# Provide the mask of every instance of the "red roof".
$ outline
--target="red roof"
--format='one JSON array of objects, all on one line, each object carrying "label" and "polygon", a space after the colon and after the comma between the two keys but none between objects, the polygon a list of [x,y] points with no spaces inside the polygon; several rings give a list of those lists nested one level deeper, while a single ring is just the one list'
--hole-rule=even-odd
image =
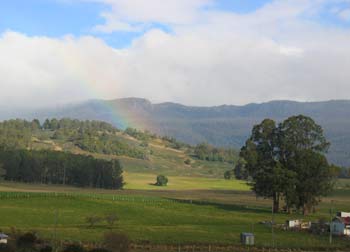
[{"label": "red roof", "polygon": [[350,225],[350,217],[344,217],[346,218],[342,218],[342,219],[344,223],[344,224],[349,225]]}]

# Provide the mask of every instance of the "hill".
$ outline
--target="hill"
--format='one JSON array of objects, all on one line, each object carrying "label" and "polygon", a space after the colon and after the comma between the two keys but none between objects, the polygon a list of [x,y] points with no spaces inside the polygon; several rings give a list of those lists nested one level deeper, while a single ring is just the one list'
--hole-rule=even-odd
[{"label": "hill", "polygon": [[248,136],[253,125],[266,118],[270,118],[280,121],[292,115],[302,114],[313,117],[325,130],[325,134],[332,144],[328,156],[330,161],[336,164],[344,166],[350,166],[350,101],[345,100],[318,102],[275,101],[259,104],[250,104],[243,106],[225,105],[213,107],[195,107],[172,103],[153,104],[147,100],[136,98],[127,98],[108,101],[95,100],[73,105],[39,111],[27,115],[28,119],[36,117],[43,119],[47,117],[87,119],[102,120],[124,129],[129,126],[140,129],[146,129],[159,135],[165,135],[174,137],[179,140],[191,144],[196,144],[202,142],[207,142],[216,146],[226,146],[240,148]]},{"label": "hill", "polygon": [[[179,142],[173,138],[163,137],[161,138],[148,132],[144,132],[129,128],[123,131],[107,123],[98,121],[82,121],[63,118],[59,120],[54,119],[46,120],[42,124],[37,120],[30,121],[20,120],[19,119],[6,121],[0,123],[0,147],[11,150],[15,149],[40,150],[47,150],[92,156],[96,158],[109,160],[116,159],[120,160],[124,169],[128,174],[132,173],[151,174],[163,174],[169,176],[187,176],[213,178],[222,178],[225,171],[233,168],[233,164],[237,159],[237,152],[229,149],[217,148],[207,145],[192,146]],[[149,176],[143,175],[146,180],[151,178]],[[129,179],[135,176],[128,176]]]}]

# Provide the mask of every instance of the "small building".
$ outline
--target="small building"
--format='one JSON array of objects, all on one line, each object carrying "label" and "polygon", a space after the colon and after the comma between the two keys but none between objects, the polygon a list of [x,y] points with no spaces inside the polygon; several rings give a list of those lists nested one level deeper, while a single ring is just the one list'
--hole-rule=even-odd
[{"label": "small building", "polygon": [[337,212],[337,217],[344,218],[350,218],[350,213],[348,212]]},{"label": "small building", "polygon": [[3,233],[0,233],[0,244],[7,244],[7,241],[9,237],[7,237],[9,236]]},{"label": "small building", "polygon": [[287,220],[286,223],[286,227],[290,229],[299,228],[300,228],[302,221],[298,220]]},{"label": "small building", "polygon": [[241,243],[244,245],[253,246],[255,241],[254,241],[255,239],[254,234],[250,233],[241,233]]},{"label": "small building", "polygon": [[350,217],[344,217],[346,218],[338,217],[338,216],[334,218],[330,224],[330,230],[333,235],[344,236],[350,236]]}]

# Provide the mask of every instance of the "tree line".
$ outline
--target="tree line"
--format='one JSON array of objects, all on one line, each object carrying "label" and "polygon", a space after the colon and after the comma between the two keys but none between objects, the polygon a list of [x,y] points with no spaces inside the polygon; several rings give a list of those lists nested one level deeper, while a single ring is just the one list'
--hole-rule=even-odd
[{"label": "tree line", "polygon": [[233,163],[237,160],[238,154],[236,150],[232,149],[218,148],[211,145],[205,143],[201,143],[194,147],[193,151],[193,155],[197,158],[201,160],[212,161],[224,162]]},{"label": "tree line", "polygon": [[123,171],[121,163],[117,160],[109,160],[97,159],[91,156],[79,155],[69,153],[44,150],[36,151],[38,150],[11,149],[0,149],[0,172],[5,180],[12,181],[30,183],[55,184],[70,185],[74,186],[111,189],[121,189],[124,184],[122,175]]},{"label": "tree line", "polygon": [[280,208],[280,201],[283,200],[285,204],[285,208],[288,212],[293,209],[302,210],[304,214],[309,213],[320,202],[321,197],[325,196],[332,190],[337,173],[337,167],[329,164],[325,156],[330,144],[324,136],[322,128],[312,119],[302,115],[291,117],[284,121],[278,124],[274,121],[270,119],[266,119],[262,122],[254,127],[251,134],[244,147],[241,149],[240,156],[243,160],[236,169],[236,173],[243,178],[248,180],[254,192],[259,196],[273,199],[273,209],[276,213]]}]

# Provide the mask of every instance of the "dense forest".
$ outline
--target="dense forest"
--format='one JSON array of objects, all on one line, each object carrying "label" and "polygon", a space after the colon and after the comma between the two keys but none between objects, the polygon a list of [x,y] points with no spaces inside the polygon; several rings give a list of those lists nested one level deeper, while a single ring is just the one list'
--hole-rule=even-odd
[{"label": "dense forest", "polygon": [[2,149],[0,152],[0,174],[5,180],[29,183],[56,184],[79,186],[80,187],[87,187],[111,189],[120,189],[123,187],[122,166],[118,160],[107,161],[109,160],[96,159],[91,156],[81,155],[77,155],[69,153],[44,150],[37,151],[33,150],[6,150]]}]

